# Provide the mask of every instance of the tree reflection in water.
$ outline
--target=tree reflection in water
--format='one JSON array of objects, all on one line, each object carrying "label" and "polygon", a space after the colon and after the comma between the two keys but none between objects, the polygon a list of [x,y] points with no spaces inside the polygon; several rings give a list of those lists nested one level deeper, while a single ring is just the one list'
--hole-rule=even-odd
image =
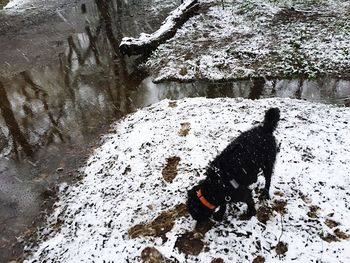
[{"label": "tree reflection in water", "polygon": [[[83,5],[81,10],[86,22],[84,33],[70,35],[67,40],[67,49],[65,53],[58,56],[59,64],[26,71],[10,79],[4,79],[1,83],[0,95],[2,103],[1,108],[2,119],[0,123],[1,131],[1,140],[11,142],[2,144],[1,153],[9,152],[7,148],[11,146],[11,152],[18,153],[20,148],[25,155],[31,157],[36,150],[53,143],[82,143],[92,135],[100,127],[134,110],[130,95],[145,77],[145,72],[140,70],[128,73],[125,59],[119,54],[118,47],[124,31],[152,30],[150,23],[141,24],[134,19],[132,14],[134,10],[151,7],[153,3],[143,4],[127,4],[122,1],[97,0]],[[158,17],[154,23],[159,24],[163,17]],[[19,153],[16,158],[21,159]]]}]

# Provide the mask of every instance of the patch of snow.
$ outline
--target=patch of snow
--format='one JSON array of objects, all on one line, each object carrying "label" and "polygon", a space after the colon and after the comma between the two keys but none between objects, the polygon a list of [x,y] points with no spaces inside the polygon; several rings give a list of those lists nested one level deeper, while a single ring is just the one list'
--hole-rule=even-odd
[{"label": "patch of snow", "polygon": [[3,8],[6,9],[19,9],[23,6],[33,1],[31,0],[12,0]]},{"label": "patch of snow", "polygon": [[[213,258],[220,257],[226,262],[251,262],[259,254],[268,262],[310,262],[318,260],[324,262],[350,262],[350,240],[329,243],[321,239],[322,235],[333,234],[335,230],[325,224],[326,219],[331,219],[340,223],[339,229],[349,234],[350,226],[349,186],[350,182],[350,110],[346,108],[290,99],[264,99],[255,101],[243,99],[214,99],[196,98],[176,101],[176,107],[169,107],[169,101],[165,100],[130,115],[114,125],[115,132],[104,137],[103,143],[87,161],[84,179],[72,187],[63,187],[53,215],[49,218],[48,227],[43,230],[38,247],[28,248],[34,254],[24,262],[139,262],[141,251],[148,246],[156,247],[164,256],[176,258],[180,262],[210,262]],[[285,216],[275,212],[265,226],[254,217],[248,221],[240,221],[237,215],[243,212],[244,206],[230,205],[223,223],[218,223],[203,237],[207,248],[197,256],[186,257],[173,247],[179,235],[193,229],[195,222],[188,216],[176,219],[173,229],[166,234],[167,240],[155,237],[138,237],[132,240],[128,235],[128,229],[137,224],[150,222],[162,212],[186,201],[186,191],[203,178],[206,165],[234,138],[263,119],[265,110],[271,107],[279,107],[281,111],[281,121],[275,134],[281,144],[281,150],[277,159],[270,192],[272,200],[266,202],[270,206],[275,199],[287,201]],[[178,174],[171,184],[162,179],[161,172],[169,156],[177,156],[181,158],[178,168]],[[288,250],[284,256],[278,256],[274,248],[279,240],[288,244]],[[191,124],[188,136],[179,136],[180,125],[183,121]],[[320,208],[314,219],[307,214],[313,205]],[[250,237],[236,235],[240,232]]]}]

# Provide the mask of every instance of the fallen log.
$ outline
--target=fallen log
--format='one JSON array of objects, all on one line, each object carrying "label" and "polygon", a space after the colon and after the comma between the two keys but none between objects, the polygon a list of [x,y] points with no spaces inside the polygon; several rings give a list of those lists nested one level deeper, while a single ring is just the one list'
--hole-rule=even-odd
[{"label": "fallen log", "polygon": [[161,44],[175,35],[177,30],[198,10],[199,6],[198,0],[186,0],[176,9],[170,13],[170,14],[163,23],[161,27],[154,33],[150,34],[141,33],[139,38],[124,37],[121,42],[119,46],[120,51],[122,55],[126,55],[130,56],[134,55],[138,55],[152,52],[154,50]]}]

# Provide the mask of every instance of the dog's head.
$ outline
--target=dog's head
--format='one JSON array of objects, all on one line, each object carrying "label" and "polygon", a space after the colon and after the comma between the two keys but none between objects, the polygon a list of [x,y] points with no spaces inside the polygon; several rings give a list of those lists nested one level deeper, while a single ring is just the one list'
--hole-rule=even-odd
[{"label": "dog's head", "polygon": [[188,192],[187,207],[190,214],[193,218],[194,219],[198,221],[204,221],[211,217],[214,211],[213,209],[210,209],[204,205],[203,204],[199,199],[197,195],[197,191],[198,192],[200,188],[199,186],[196,186],[191,189]]},{"label": "dog's head", "polygon": [[280,119],[280,110],[277,108],[270,108],[270,109],[266,111],[264,119],[263,127],[267,129],[268,131],[272,132],[277,128],[278,122]]}]

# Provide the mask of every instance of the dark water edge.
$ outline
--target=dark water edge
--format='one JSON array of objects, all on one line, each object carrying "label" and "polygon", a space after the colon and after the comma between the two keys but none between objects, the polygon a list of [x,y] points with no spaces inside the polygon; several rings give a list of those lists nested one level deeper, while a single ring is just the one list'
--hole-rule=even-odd
[{"label": "dark water edge", "polygon": [[[51,55],[49,66],[31,67],[10,76],[0,75],[0,262],[6,262],[10,259],[21,258],[24,243],[18,243],[16,237],[22,235],[29,237],[35,232],[41,221],[46,209],[50,209],[56,197],[57,185],[62,182],[70,183],[79,180],[81,167],[98,142],[100,135],[108,132],[109,124],[136,110],[166,98],[175,100],[187,97],[240,97],[254,99],[269,97],[286,97],[349,106],[350,102],[350,81],[336,78],[322,78],[314,80],[297,79],[291,80],[278,79],[266,80],[262,78],[240,81],[216,82],[201,81],[190,83],[179,83],[173,82],[154,84],[148,74],[136,67],[134,59],[120,57],[118,48],[121,38],[126,35],[136,35],[140,32],[150,32],[159,26],[171,6],[166,7],[156,17],[151,11],[154,0],[146,3],[137,0],[123,1],[111,1],[97,0],[85,2],[69,11],[62,12],[65,22],[58,13],[53,13],[53,17],[41,17],[40,26],[36,27],[36,22],[28,24],[29,32],[19,37],[21,42],[33,39],[32,44],[27,44],[23,61],[32,62],[30,55],[39,54],[43,57],[42,61],[46,61],[44,46],[58,45],[63,52],[53,53],[49,51],[46,55]],[[54,32],[67,25],[71,28],[49,38],[46,34],[50,27],[42,25],[43,21],[54,21]],[[1,39],[10,50],[14,40],[11,37],[20,25],[16,25],[13,30]],[[19,60],[5,61],[10,65],[23,62]],[[42,45],[35,45],[42,40]]]},{"label": "dark water edge", "polygon": [[328,104],[333,104],[346,107],[350,106],[350,80],[346,79],[327,77],[322,77],[315,79],[307,79],[303,78],[297,79],[278,79],[254,78],[246,80],[217,81],[198,81],[190,83],[167,82],[158,84],[152,84],[150,79],[144,80],[150,84],[144,89],[153,90],[154,96],[160,98],[159,100],[166,98],[171,99],[179,99],[187,97],[205,97],[209,98],[224,97],[228,97],[232,98],[241,97],[248,99],[256,99],[277,97],[284,98],[290,98],[306,100],[312,102],[316,102]]}]

